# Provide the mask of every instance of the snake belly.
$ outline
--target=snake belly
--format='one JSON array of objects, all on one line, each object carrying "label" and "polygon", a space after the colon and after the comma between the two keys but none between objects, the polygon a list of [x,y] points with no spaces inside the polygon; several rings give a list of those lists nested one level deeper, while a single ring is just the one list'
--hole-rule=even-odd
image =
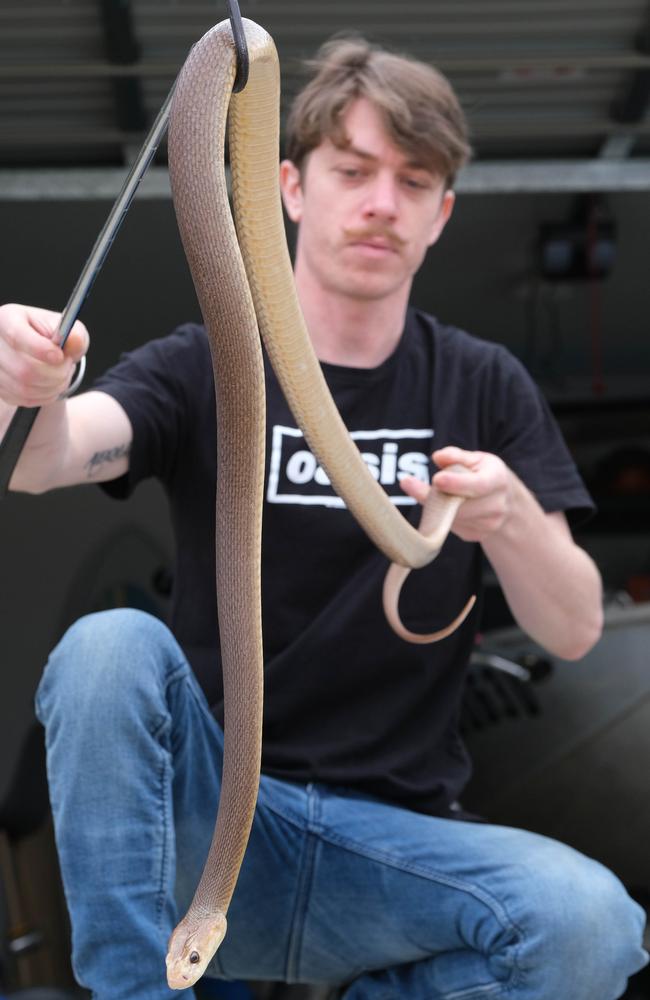
[{"label": "snake belly", "polygon": [[[298,425],[336,490],[368,535],[393,563],[413,568],[428,564],[438,553],[449,529],[449,504],[438,494],[429,535],[421,534],[406,521],[369,472],[334,405],[309,338],[297,299],[285,234],[279,190],[279,65],[274,43],[263,27],[243,18],[250,63],[248,84],[241,93],[231,94],[237,62],[229,21],[216,25],[193,47],[179,75],[171,108],[168,143],[170,180],[178,225],[208,335],[214,373],[218,432],[216,514],[216,577],[224,688],[224,763],[218,814],[206,863],[190,907],[168,941],[167,976],[170,988],[189,988],[203,973],[226,932],[226,916],[250,833],[258,791],[261,759],[263,670],[261,614],[261,529],[265,450],[265,396],[260,334]],[[230,212],[223,158],[227,118],[236,231]]]}]

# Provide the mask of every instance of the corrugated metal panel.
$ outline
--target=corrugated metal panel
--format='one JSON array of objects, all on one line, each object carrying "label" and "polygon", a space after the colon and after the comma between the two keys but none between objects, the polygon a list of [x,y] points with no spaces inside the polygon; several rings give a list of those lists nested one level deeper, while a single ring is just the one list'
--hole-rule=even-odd
[{"label": "corrugated metal panel", "polygon": [[[312,54],[321,42],[338,31],[358,31],[377,42],[433,62],[450,76],[469,115],[475,149],[480,158],[595,156],[608,136],[624,131],[635,135],[634,154],[650,149],[650,117],[625,130],[611,120],[612,102],[621,98],[635,69],[650,69],[650,56],[636,49],[636,38],[648,19],[648,0],[392,0],[302,0],[241,0],[242,13],[262,23],[275,38],[283,68],[283,107],[301,83],[300,60]],[[111,77],[133,75],[139,80],[146,113],[153,118],[192,43],[227,11],[226,4],[178,0],[132,0],[133,24],[142,51],[136,66],[113,66],[108,62],[99,4],[94,0],[4,0],[0,13],[0,164],[120,163],[126,146],[140,140],[117,126]]]}]

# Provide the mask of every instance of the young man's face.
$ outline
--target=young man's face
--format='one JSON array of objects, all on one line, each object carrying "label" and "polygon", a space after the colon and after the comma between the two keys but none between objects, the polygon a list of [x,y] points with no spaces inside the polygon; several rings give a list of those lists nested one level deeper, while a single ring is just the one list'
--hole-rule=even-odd
[{"label": "young man's face", "polygon": [[300,175],[292,163],[284,161],[281,167],[282,192],[289,217],[299,225],[296,272],[299,277],[307,276],[311,285],[357,300],[375,300],[394,295],[408,295],[412,278],[422,262],[428,247],[436,241],[451,213],[454,197],[452,191],[445,191],[444,181],[421,165],[410,162],[408,155],[393,143],[386,132],[378,111],[366,99],[360,98],[351,104],[343,120],[350,146],[340,150],[328,138],[311,152]]}]

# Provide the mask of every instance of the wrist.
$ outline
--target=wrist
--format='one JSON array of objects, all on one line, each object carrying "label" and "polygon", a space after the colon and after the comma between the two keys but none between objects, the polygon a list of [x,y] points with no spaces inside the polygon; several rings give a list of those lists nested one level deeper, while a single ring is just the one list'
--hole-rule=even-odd
[{"label": "wrist", "polygon": [[542,528],[544,513],[541,507],[531,492],[512,470],[506,467],[506,482],[504,488],[503,515],[501,521],[484,541],[486,549],[492,545],[506,545],[515,549],[533,532]]}]

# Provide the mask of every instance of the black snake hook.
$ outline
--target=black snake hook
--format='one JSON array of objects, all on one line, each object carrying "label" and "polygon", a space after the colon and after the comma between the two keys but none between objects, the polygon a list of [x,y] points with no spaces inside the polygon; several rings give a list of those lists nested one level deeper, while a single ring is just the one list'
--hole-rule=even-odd
[{"label": "black snake hook", "polygon": [[232,92],[236,93],[243,90],[248,80],[249,68],[249,55],[239,7],[238,0],[228,0],[229,14],[232,33],[236,51],[237,61],[236,75]]},{"label": "black snake hook", "polygon": [[[86,263],[64,310],[55,341],[63,346],[117,233],[139,184],[151,161],[166,129],[174,86],[170,91],[132,168]],[[40,408],[18,407],[0,444],[0,501],[6,495],[10,479]],[[249,72],[249,55],[240,12],[237,0],[228,0],[231,27],[237,56],[237,69],[232,92],[239,92],[246,86]]]}]

